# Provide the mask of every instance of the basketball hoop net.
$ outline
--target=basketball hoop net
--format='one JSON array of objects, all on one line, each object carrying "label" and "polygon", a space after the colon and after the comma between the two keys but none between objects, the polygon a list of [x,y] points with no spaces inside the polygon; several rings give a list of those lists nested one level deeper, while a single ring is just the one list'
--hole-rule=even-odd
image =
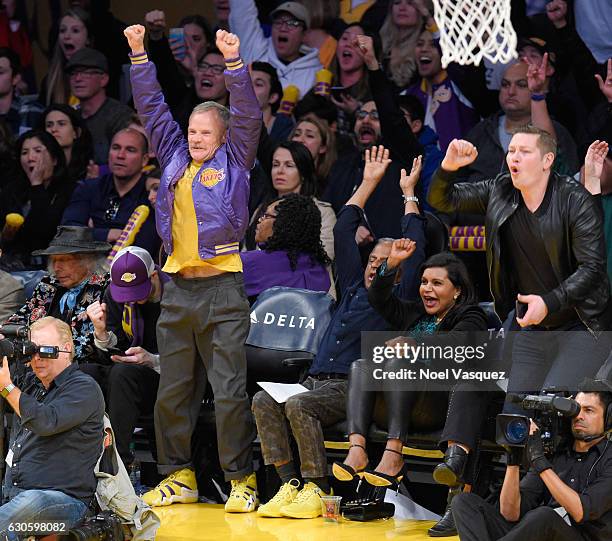
[{"label": "basketball hoop net", "polygon": [[435,10],[434,17],[440,32],[440,44],[442,52],[442,64],[445,68],[451,61],[460,64],[479,64],[483,57],[495,62],[506,63],[516,57],[517,37],[510,20],[511,5],[509,0],[433,0]]}]

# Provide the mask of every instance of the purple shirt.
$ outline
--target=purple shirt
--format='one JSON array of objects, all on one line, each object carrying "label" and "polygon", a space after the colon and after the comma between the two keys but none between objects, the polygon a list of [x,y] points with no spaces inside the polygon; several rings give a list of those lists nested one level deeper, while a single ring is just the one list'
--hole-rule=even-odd
[{"label": "purple shirt", "polygon": [[296,270],[291,269],[289,259],[285,251],[276,251],[270,252],[254,250],[240,253],[243,264],[243,269],[245,288],[247,296],[252,297],[273,286],[281,286],[327,292],[331,284],[328,271],[325,266],[312,260],[308,254],[298,254]]},{"label": "purple shirt", "polygon": [[421,102],[426,111],[425,124],[434,130],[438,136],[440,148],[444,153],[453,138],[464,138],[470,129],[479,122],[480,118],[470,101],[461,93],[458,86],[447,77],[441,83],[432,85],[432,89],[428,92],[428,85],[424,80],[408,88],[404,93],[416,96]]}]

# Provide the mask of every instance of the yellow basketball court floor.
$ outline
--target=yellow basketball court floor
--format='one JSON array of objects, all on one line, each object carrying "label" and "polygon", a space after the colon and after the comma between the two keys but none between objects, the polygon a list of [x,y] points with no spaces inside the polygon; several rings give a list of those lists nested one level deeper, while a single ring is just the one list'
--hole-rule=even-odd
[{"label": "yellow basketball court floor", "polygon": [[[400,541],[422,541],[434,539],[427,536],[427,530],[435,523],[428,521],[390,520],[361,523],[341,520],[337,523],[325,523],[322,518],[304,520],[259,518],[256,513],[242,514],[225,514],[222,505],[202,504],[177,504],[169,507],[154,509],[161,520],[161,526],[157,533],[156,541],[236,540],[263,541],[351,541],[366,539],[396,539]],[[448,541],[458,541],[459,537],[447,537]]]}]

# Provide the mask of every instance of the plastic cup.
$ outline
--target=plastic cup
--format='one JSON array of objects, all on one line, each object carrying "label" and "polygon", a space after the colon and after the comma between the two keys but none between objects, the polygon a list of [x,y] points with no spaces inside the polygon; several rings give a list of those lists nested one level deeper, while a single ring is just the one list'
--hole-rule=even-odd
[{"label": "plastic cup", "polygon": [[337,523],[340,517],[340,504],[342,497],[340,496],[321,496],[322,515],[325,522],[332,522]]}]

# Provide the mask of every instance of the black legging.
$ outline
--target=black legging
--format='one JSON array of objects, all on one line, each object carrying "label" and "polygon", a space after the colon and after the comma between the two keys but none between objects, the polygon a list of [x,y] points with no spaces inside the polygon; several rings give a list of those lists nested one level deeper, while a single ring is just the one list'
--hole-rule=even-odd
[{"label": "black legging", "polygon": [[373,368],[382,368],[386,371],[395,371],[405,367],[407,362],[403,359],[393,359],[379,365],[363,360],[354,361],[349,370],[349,384],[347,398],[347,418],[349,434],[360,434],[366,438],[373,418],[379,428],[388,429],[388,439],[398,439],[405,442],[410,431],[433,431],[441,427],[444,421],[447,407],[448,393],[437,391],[420,391],[403,389],[400,381],[389,381],[383,391],[369,390],[373,387],[372,372]]},{"label": "black legging", "polygon": [[488,385],[483,383],[476,391],[474,383],[460,383],[454,387],[450,394],[447,417],[440,440],[440,448],[446,452],[449,440],[465,445],[474,450],[481,435],[492,401],[496,400],[500,402],[499,409],[500,414],[504,395],[503,391],[494,384]]}]

